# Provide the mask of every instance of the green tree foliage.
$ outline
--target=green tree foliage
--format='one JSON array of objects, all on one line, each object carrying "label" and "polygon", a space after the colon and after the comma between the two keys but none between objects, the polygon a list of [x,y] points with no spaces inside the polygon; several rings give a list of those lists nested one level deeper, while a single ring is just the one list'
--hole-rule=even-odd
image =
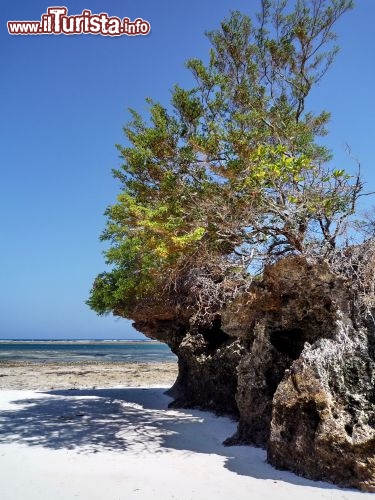
[{"label": "green tree foliage", "polygon": [[329,115],[326,111],[315,114],[306,110],[306,99],[332,63],[337,50],[333,28],[337,20],[353,6],[351,0],[297,0],[291,9],[287,1],[262,0],[260,13],[255,22],[237,11],[221,23],[220,28],[207,34],[212,46],[207,64],[196,58],[186,62],[197,84],[191,90],[175,86],[168,109],[149,99],[149,118],[145,118],[131,109],[132,120],[124,127],[127,145],[118,147],[123,163],[122,168],[113,172],[122,184],[117,202],[106,210],[108,224],[101,238],[112,243],[105,257],[112,270],[99,275],[95,281],[88,304],[100,314],[110,312],[130,318],[136,309],[156,297],[171,301],[178,307],[194,307],[208,317],[254,275],[261,273],[264,265],[292,253],[327,258],[339,243],[346,222],[354,212],[362,187],[359,177],[351,177],[341,168],[329,167],[330,153],[316,141],[325,134]]}]

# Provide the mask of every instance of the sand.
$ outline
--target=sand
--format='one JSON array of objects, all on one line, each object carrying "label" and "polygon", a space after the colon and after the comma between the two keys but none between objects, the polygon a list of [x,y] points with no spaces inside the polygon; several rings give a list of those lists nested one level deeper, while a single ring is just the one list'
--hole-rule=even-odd
[{"label": "sand", "polygon": [[65,389],[105,387],[134,387],[160,385],[165,386],[171,386],[177,377],[177,362],[142,363],[113,362],[109,363],[101,362],[80,362],[64,363],[54,362],[38,363],[19,361],[0,361],[0,389],[36,389],[50,390],[63,388]]},{"label": "sand", "polygon": [[[169,397],[164,394],[166,387],[145,387],[99,388],[99,382],[104,382],[104,378],[115,384],[152,379],[150,371],[157,377],[171,377],[174,368],[163,364],[158,369],[153,365],[134,364],[130,367],[93,365],[59,366],[1,366],[1,382],[3,388],[0,393],[0,500],[68,500],[72,499],[99,500],[139,499],[144,500],[229,500],[256,499],[269,500],[358,499],[373,496],[356,491],[341,489],[326,483],[310,481],[286,472],[277,471],[266,463],[266,451],[246,446],[225,447],[220,443],[235,431],[236,422],[206,412],[168,409]],[[53,385],[55,390],[30,390],[37,381],[40,387]],[[6,387],[7,382],[10,386],[30,386],[29,390]],[[97,388],[89,387],[94,381]],[[108,371],[104,377],[100,370]],[[139,376],[131,373],[135,369]]]}]

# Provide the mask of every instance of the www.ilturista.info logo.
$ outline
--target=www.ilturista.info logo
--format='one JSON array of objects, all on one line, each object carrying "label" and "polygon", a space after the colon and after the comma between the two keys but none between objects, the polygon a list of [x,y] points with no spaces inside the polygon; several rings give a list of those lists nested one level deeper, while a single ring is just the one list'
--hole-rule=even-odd
[{"label": "www.ilturista.info logo", "polygon": [[63,34],[67,35],[82,34],[91,34],[107,36],[117,36],[126,35],[130,36],[143,35],[147,35],[151,29],[150,23],[140,18],[135,19],[133,22],[128,18],[109,17],[107,13],[96,14],[92,14],[90,10],[83,10],[82,14],[74,16],[67,16],[68,9],[62,6],[60,7],[49,7],[46,14],[41,15],[41,21],[8,21],[7,24],[9,34],[16,35],[24,35]]}]

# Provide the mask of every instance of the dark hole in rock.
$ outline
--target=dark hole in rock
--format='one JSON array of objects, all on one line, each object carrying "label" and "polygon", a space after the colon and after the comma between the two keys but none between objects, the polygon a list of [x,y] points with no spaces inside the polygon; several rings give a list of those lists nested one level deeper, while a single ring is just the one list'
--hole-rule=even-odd
[{"label": "dark hole in rock", "polygon": [[[375,326],[373,321],[372,320],[368,320],[366,326],[367,326],[368,334],[368,349],[370,358],[374,361],[375,361]],[[375,312],[374,310],[374,314],[375,316]]]},{"label": "dark hole in rock", "polygon": [[298,358],[302,351],[306,340],[306,337],[304,333],[301,329],[290,329],[288,330],[283,330],[275,331],[270,333],[270,341],[272,344],[279,352],[288,356],[294,360]]},{"label": "dark hole in rock", "polygon": [[221,330],[221,322],[220,317],[212,322],[211,328],[202,329],[204,328],[199,329],[199,333],[201,333],[208,344],[208,347],[211,352],[215,350],[232,338]]},{"label": "dark hole in rock", "polygon": [[347,434],[351,437],[353,432],[353,426],[349,424],[346,424],[345,426],[345,430]]},{"label": "dark hole in rock", "polygon": [[276,366],[272,365],[270,368],[265,371],[266,388],[266,392],[268,396],[272,399],[275,392],[284,374],[285,368],[284,366]]},{"label": "dark hole in rock", "polygon": [[296,299],[297,297],[298,296],[292,293],[286,294],[287,293],[283,294],[282,294],[281,298],[282,302],[282,305],[285,306],[292,300]]},{"label": "dark hole in rock", "polygon": [[331,301],[328,301],[324,303],[324,307],[329,313],[331,310],[332,305]]},{"label": "dark hole in rock", "polygon": [[316,431],[320,422],[320,417],[318,411],[317,411],[315,402],[311,401],[304,406],[302,414],[302,420],[305,421],[305,435],[307,440],[309,439],[313,441]]}]

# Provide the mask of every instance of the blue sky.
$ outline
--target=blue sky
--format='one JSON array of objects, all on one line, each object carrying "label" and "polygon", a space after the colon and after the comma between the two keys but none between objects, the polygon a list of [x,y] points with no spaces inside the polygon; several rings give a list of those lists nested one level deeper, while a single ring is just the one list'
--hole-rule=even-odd
[{"label": "blue sky", "polygon": [[[38,0],[14,0],[2,4],[0,38],[1,79],[0,84],[1,116],[0,238],[0,338],[139,338],[128,321],[97,317],[84,303],[95,275],[105,269],[102,253],[103,245],[97,240],[105,224],[103,212],[115,199],[119,187],[111,175],[111,169],[120,165],[114,144],[123,142],[121,128],[128,118],[127,107],[145,110],[144,97],[148,96],[167,104],[173,84],[190,85],[190,76],[183,66],[188,57],[206,57],[208,44],[203,31],[215,28],[231,8],[253,14],[258,4],[256,0],[194,0],[179,2],[175,0],[84,1],[64,2],[70,14],[78,14],[88,8],[94,13],[106,12],[113,16],[145,19],[151,23],[151,33],[144,37],[107,37],[86,35],[66,36],[10,36],[6,28],[7,20],[38,20],[51,4]],[[341,51],[333,67],[311,97],[309,107],[313,110],[329,109],[333,116],[327,142],[334,152],[338,167],[354,168],[343,149],[348,141],[354,155],[360,159],[368,190],[375,190],[373,160],[375,156],[375,101],[373,88],[375,73],[375,1],[357,0],[357,8],[342,18],[337,27]]]}]

